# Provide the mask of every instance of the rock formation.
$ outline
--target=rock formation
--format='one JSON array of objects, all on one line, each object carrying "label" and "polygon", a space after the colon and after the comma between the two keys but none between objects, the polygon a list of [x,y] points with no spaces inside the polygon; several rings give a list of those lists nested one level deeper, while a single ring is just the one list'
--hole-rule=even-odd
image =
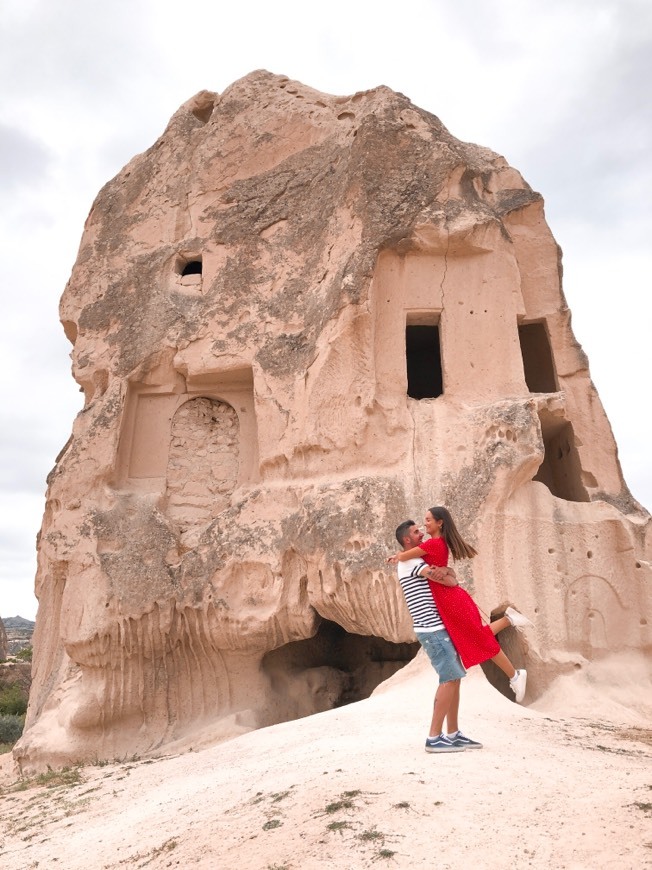
[{"label": "rock formation", "polygon": [[484,609],[508,599],[536,619],[536,630],[516,653],[529,669],[532,699],[558,674],[610,651],[650,646],[650,517],[631,497],[621,475],[614,439],[572,328],[561,286],[560,252],[545,222],[542,198],[495,152],[456,140],[436,118],[385,87],[347,97],[327,96],[281,76],[256,71],[220,94],[201,92],[178,110],[160,139],[103,188],[92,207],[60,312],[72,348],[73,371],[86,400],[51,476],[39,546],[34,678],[26,731],[14,754],[24,770],[85,759],[130,756],[224,737],[363,697],[414,654],[413,636],[393,570],[385,565],[396,524],[408,516],[419,519],[431,504],[447,504],[481,555],[458,568]]},{"label": "rock formation", "polygon": [[6,659],[8,651],[8,640],[4,624],[2,619],[0,617],[0,661],[4,661]]},{"label": "rock formation", "polygon": [[6,634],[7,646],[7,653],[12,656],[32,646],[32,637],[35,625],[36,624],[32,621],[19,616],[13,617],[5,617],[3,621]]}]

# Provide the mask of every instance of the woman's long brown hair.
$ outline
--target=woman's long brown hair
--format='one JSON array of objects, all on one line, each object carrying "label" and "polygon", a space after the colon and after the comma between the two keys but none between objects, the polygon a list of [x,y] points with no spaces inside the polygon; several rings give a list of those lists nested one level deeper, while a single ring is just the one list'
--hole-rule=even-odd
[{"label": "woman's long brown hair", "polygon": [[464,540],[457,529],[450,513],[446,508],[439,506],[428,509],[435,520],[443,520],[441,532],[450,552],[455,560],[467,558],[472,558],[477,555],[477,551]]}]

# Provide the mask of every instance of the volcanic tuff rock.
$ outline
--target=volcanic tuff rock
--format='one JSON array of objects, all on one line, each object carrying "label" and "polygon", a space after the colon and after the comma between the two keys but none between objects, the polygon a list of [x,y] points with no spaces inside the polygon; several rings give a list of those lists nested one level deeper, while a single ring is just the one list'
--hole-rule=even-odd
[{"label": "volcanic tuff rock", "polygon": [[14,654],[26,648],[31,646],[35,623],[20,616],[7,617],[3,620],[7,637],[7,650],[9,654]]},{"label": "volcanic tuff rock", "polygon": [[561,287],[560,252],[545,222],[542,200],[498,154],[454,139],[438,119],[385,87],[347,97],[330,96],[259,70],[219,94],[202,92],[181,107],[153,148],[135,158],[101,190],[90,214],[60,312],[86,403],[51,475],[39,549],[34,678],[26,731],[14,754],[24,770],[89,758],[127,756],[216,739],[363,697],[414,654],[413,633],[393,572],[384,563],[397,522],[446,503],[481,555],[459,570],[484,608],[509,599],[538,621],[528,647],[514,640],[512,653],[529,667],[532,698],[557,674],[610,650],[650,646],[650,517],[631,497],[623,481],[613,436],[576,340]]},{"label": "volcanic tuff rock", "polygon": [[8,641],[6,632],[4,624],[2,619],[0,617],[0,661],[6,659],[8,650]]}]

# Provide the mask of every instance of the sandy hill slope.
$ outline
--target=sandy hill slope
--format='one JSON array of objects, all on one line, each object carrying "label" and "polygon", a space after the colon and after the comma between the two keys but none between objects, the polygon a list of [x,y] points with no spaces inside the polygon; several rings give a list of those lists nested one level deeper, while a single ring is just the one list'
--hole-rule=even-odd
[{"label": "sandy hill slope", "polygon": [[476,667],[463,684],[462,723],[468,734],[484,742],[484,749],[440,756],[427,755],[423,748],[434,688],[434,673],[420,656],[364,702],[250,733],[217,745],[155,760],[143,759],[70,771],[18,790],[8,756],[3,762],[3,789],[0,801],[0,866],[5,870],[58,867],[67,870],[186,867],[252,870],[312,870],[316,868],[439,868],[443,870],[517,868],[585,870],[652,866],[652,734],[649,714],[652,684],[648,666],[642,659],[614,660],[560,679],[534,708],[519,707],[496,693]]}]

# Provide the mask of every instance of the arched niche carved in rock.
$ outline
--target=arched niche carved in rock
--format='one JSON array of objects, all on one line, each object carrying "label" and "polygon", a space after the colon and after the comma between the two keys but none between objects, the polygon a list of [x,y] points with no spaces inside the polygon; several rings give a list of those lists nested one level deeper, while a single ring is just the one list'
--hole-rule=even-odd
[{"label": "arched niche carved in rock", "polygon": [[619,650],[627,646],[627,619],[626,608],[618,593],[617,587],[606,578],[597,575],[585,574],[574,579],[566,591],[564,605],[564,616],[566,624],[567,641],[570,648],[575,648],[584,655],[591,656],[597,651],[603,652]]},{"label": "arched niche carved in rock", "polygon": [[194,537],[205,528],[229,505],[229,499],[237,485],[240,453],[240,435],[238,417],[234,408],[226,402],[204,397],[190,399],[179,407],[172,418],[166,478],[166,512],[179,531],[183,543]]},{"label": "arched niche carved in rock", "polygon": [[[251,369],[241,368],[185,380],[186,391],[170,381],[161,385],[139,382],[130,383],[125,403],[115,467],[114,485],[121,489],[165,495],[168,489],[171,455],[181,448],[173,431],[190,414],[209,407],[206,403],[214,403],[216,409],[222,405],[230,409],[227,413],[239,433],[236,483],[231,489],[254,482],[258,479],[258,439]],[[205,445],[198,443],[205,437],[211,437],[205,427],[195,446],[196,450],[192,463],[202,465]],[[183,410],[184,406],[195,401],[200,403]],[[175,467],[180,461],[178,455],[171,463]],[[190,421],[186,419],[184,426],[191,426]]]}]

